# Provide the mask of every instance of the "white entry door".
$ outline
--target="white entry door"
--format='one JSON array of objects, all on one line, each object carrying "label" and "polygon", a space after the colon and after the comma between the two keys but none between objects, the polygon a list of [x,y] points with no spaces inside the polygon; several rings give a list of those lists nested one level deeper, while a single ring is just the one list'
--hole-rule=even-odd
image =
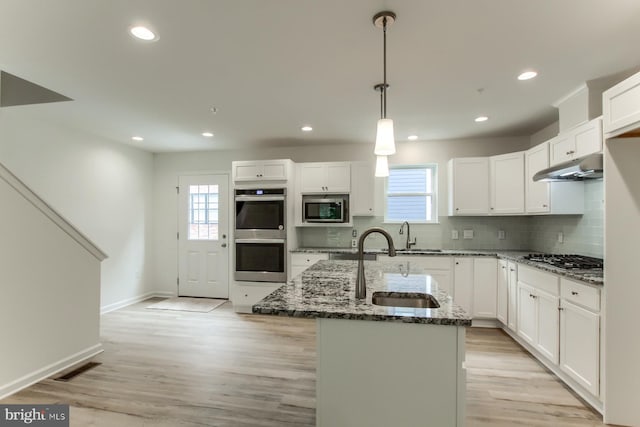
[{"label": "white entry door", "polygon": [[178,296],[221,298],[228,298],[229,294],[228,197],[228,175],[195,175],[179,177],[179,208],[178,212],[179,226],[178,236],[179,242],[179,261]]}]

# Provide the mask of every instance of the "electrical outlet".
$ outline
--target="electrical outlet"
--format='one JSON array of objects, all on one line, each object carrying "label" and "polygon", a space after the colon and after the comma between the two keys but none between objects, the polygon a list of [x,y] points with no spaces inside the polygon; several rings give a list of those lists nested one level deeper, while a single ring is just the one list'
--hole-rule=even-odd
[{"label": "electrical outlet", "polygon": [[564,236],[563,232],[559,232],[557,236],[558,243],[563,243],[564,241]]},{"label": "electrical outlet", "polygon": [[357,229],[352,229],[352,237],[355,237],[353,238],[357,237]]},{"label": "electrical outlet", "polygon": [[459,235],[458,230],[454,230],[456,229],[452,230],[451,231],[451,239],[453,240],[457,240],[459,239]]},{"label": "electrical outlet", "polygon": [[356,246],[357,248],[357,241],[356,239],[352,239],[351,242],[351,247],[355,248]]},{"label": "electrical outlet", "polygon": [[504,230],[498,230],[498,239],[502,240],[506,239],[506,234]]},{"label": "electrical outlet", "polygon": [[464,230],[463,231],[463,239],[473,239],[474,237],[474,231],[471,229],[466,229]]}]

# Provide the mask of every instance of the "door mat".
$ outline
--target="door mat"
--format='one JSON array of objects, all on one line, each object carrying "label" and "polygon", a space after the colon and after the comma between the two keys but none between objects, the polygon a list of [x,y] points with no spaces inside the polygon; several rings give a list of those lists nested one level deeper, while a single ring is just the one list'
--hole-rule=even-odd
[{"label": "door mat", "polygon": [[200,312],[209,312],[227,302],[227,300],[217,299],[203,298],[173,297],[152,304],[146,307],[147,309],[170,310],[177,311]]}]

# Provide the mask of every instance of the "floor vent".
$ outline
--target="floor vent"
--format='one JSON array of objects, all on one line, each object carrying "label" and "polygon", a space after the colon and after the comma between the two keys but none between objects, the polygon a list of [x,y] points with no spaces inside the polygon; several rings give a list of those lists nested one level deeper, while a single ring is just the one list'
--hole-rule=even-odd
[{"label": "floor vent", "polygon": [[77,376],[97,366],[102,364],[98,362],[89,362],[57,378],[55,378],[55,381],[67,382],[71,380]]}]

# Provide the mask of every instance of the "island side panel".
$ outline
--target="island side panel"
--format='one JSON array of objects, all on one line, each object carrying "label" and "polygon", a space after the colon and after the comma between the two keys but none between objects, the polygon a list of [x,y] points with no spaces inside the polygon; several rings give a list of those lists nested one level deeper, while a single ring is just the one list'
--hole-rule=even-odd
[{"label": "island side panel", "polygon": [[460,336],[464,337],[464,327],[393,322],[383,322],[318,318],[317,323],[317,398],[316,425],[322,427],[349,426],[388,427],[401,421],[403,425],[451,427],[463,426],[464,420],[459,419],[464,413],[465,382],[462,367],[464,344],[460,345]]}]

